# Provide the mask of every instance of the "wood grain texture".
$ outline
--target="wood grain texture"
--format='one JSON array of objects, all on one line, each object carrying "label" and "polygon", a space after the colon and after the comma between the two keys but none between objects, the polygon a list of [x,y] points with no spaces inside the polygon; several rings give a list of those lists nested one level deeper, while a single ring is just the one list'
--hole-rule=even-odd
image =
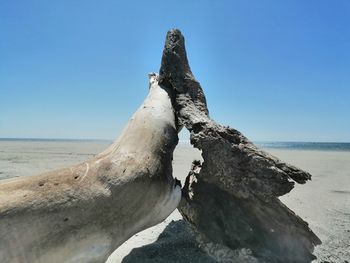
[{"label": "wood grain texture", "polygon": [[0,263],[63,262],[104,262],[117,247],[134,234],[164,220],[177,206],[181,197],[181,186],[176,183],[172,176],[172,159],[173,151],[178,141],[174,112],[171,100],[172,93],[158,84],[157,74],[150,74],[150,91],[144,102],[133,116],[120,136],[109,148],[92,159],[74,166],[34,176],[30,176],[0,181]]}]

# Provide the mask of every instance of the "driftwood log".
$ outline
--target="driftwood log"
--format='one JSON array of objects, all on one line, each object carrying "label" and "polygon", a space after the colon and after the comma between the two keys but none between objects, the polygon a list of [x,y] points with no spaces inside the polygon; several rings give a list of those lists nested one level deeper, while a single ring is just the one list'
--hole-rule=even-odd
[{"label": "driftwood log", "polygon": [[0,181],[0,263],[17,263],[46,262],[59,263],[68,262],[73,263],[104,262],[115,249],[134,234],[164,220],[177,206],[181,197],[181,187],[172,176],[172,155],[178,140],[174,111],[172,105],[172,92],[158,85],[157,75],[151,73],[149,95],[127,125],[120,137],[106,150],[92,159],[75,166],[34,176],[30,176]]},{"label": "driftwood log", "polygon": [[[178,205],[182,214],[198,233],[205,250],[220,262],[235,262],[238,251],[248,251],[252,259],[261,262],[310,262],[314,257],[312,253],[313,247],[321,242],[305,222],[280,202],[278,197],[287,193],[293,188],[295,182],[304,183],[311,178],[310,174],[285,163],[258,149],[237,130],[222,126],[210,119],[203,90],[192,74],[187,60],[183,37],[179,30],[170,30],[167,35],[159,77],[155,74],[150,74],[150,89],[148,97],[130,120],[120,137],[106,150],[92,159],[71,167],[38,175],[0,181],[0,263],[65,262],[104,262],[116,248],[135,233],[163,221]],[[191,143],[202,152],[204,163],[194,162],[181,195],[181,186],[173,179],[171,162],[174,149],[178,141],[177,133],[183,125],[191,132]]]},{"label": "driftwood log", "polygon": [[194,78],[187,59],[184,38],[179,30],[170,30],[167,35],[160,72],[160,83],[177,93],[175,105],[179,126],[185,126],[190,132],[191,144],[202,151],[203,163],[195,161],[187,178],[183,191],[183,196],[179,209],[183,216],[194,228],[198,232],[204,248],[220,262],[236,262],[237,256],[244,250],[251,256],[249,261],[260,262],[282,262],[286,263],[309,262],[315,258],[312,254],[314,246],[321,243],[318,237],[309,229],[308,224],[286,207],[278,198],[292,190],[295,182],[302,184],[311,179],[310,174],[283,162],[265,152],[260,150],[238,131],[232,128],[223,126],[210,119],[204,94],[199,82]]}]

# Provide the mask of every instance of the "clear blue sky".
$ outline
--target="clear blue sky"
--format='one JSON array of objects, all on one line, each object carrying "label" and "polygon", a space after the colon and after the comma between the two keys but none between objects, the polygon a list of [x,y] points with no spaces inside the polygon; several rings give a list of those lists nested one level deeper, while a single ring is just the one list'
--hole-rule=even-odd
[{"label": "clear blue sky", "polygon": [[239,130],[252,140],[321,141],[350,141],[350,1],[295,0],[207,1],[70,1],[22,1],[11,0],[0,2],[0,137],[53,138],[91,138],[112,139],[117,135],[148,92],[147,72],[158,71],[166,32],[173,27],[181,29],[186,39],[187,50],[193,72],[204,88],[212,118],[225,125],[229,125]]}]

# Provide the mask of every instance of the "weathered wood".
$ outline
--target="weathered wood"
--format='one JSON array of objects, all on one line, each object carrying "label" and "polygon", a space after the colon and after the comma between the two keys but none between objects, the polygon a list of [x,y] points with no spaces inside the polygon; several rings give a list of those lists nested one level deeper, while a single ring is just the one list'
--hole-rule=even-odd
[{"label": "weathered wood", "polygon": [[0,263],[63,262],[104,262],[116,248],[135,233],[161,222],[177,207],[181,197],[181,187],[172,177],[172,168],[171,164],[173,151],[178,141],[174,112],[171,101],[172,92],[159,85],[156,74],[151,74],[149,95],[131,119],[118,139],[106,150],[92,159],[74,166],[34,176],[30,176],[0,181]]},{"label": "weathered wood", "polygon": [[[135,233],[158,223],[167,217],[179,204],[181,193],[180,187],[172,177],[171,159],[178,140],[177,135],[178,127],[186,126],[191,133],[191,143],[202,152],[204,163],[195,162],[187,178],[182,200],[179,208],[184,217],[198,232],[204,248],[220,262],[232,262],[240,251],[247,251],[252,260],[271,262],[311,262],[313,247],[321,242],[305,222],[280,202],[278,198],[293,189],[294,182],[303,183],[311,179],[311,175],[276,158],[258,149],[237,130],[222,126],[210,119],[203,91],[191,72],[186,55],[183,36],[177,29],[168,33],[163,55],[159,83],[156,75],[150,75],[150,91],[147,98],[131,119],[119,139],[106,150],[92,159],[78,165],[38,175],[0,181],[0,263],[29,262],[103,262],[121,244]],[[173,108],[175,104],[176,115]]]},{"label": "weathered wood", "polygon": [[194,78],[187,60],[184,42],[184,38],[179,30],[170,30],[167,35],[160,72],[161,83],[176,92],[176,107],[179,126],[184,125],[191,132],[191,142],[194,146],[202,151],[203,163],[195,162],[190,172],[183,190],[183,196],[179,209],[184,217],[198,232],[204,248],[220,262],[234,262],[238,250],[248,250],[253,258],[268,262],[309,262],[315,257],[311,254],[315,245],[320,244],[318,237],[309,229],[308,224],[281,203],[278,197],[287,193],[294,187],[294,181],[298,183],[304,183],[312,178],[310,174],[283,162],[258,148],[238,131],[232,128],[223,126],[210,119],[203,91],[198,81]]}]

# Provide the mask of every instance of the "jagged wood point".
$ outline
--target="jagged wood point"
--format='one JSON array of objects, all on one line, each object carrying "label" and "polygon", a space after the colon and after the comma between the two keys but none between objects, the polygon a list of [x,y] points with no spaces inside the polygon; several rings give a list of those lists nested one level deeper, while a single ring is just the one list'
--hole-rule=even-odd
[{"label": "jagged wood point", "polygon": [[184,37],[179,30],[173,29],[168,32],[163,53],[160,71],[160,79],[161,83],[176,92],[175,108],[179,126],[184,125],[190,132],[191,144],[202,151],[203,163],[194,162],[183,189],[183,197],[180,204],[179,209],[183,216],[194,228],[198,232],[204,248],[221,262],[232,262],[240,249],[248,249],[251,253],[252,257],[267,262],[309,262],[315,258],[312,253],[315,245],[321,244],[320,239],[313,233],[305,222],[281,202],[278,197],[292,191],[295,182],[302,184],[311,179],[311,174],[286,163],[259,149],[237,130],[220,125],[209,117],[205,96],[199,83],[192,74],[186,54]]}]

